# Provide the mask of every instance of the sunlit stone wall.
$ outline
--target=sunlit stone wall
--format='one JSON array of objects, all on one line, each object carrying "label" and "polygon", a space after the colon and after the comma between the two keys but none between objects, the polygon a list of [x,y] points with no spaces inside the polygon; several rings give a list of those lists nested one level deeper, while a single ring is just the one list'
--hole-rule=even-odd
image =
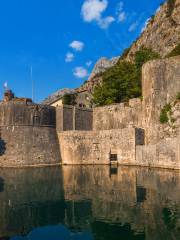
[{"label": "sunlit stone wall", "polygon": [[111,155],[117,155],[117,162],[120,164],[136,164],[135,159],[135,146],[138,144],[143,144],[144,137],[143,136],[144,132],[140,129],[136,129],[132,127],[128,128],[116,130],[96,131],[70,131],[66,132],[58,133],[60,145],[60,150],[63,164],[109,164],[110,162]]},{"label": "sunlit stone wall", "polygon": [[58,132],[65,131],[79,130],[86,131],[91,131],[93,127],[92,128],[93,120],[93,111],[92,109],[76,107],[67,105],[62,105],[64,106],[57,107],[56,110],[56,128]]},{"label": "sunlit stone wall", "polygon": [[20,102],[15,102],[11,102],[5,103],[4,102],[0,103],[0,167],[15,167],[39,165],[44,165],[55,164],[60,163],[60,158],[58,142],[55,125],[55,108],[46,106],[32,104],[28,105],[24,103]]}]

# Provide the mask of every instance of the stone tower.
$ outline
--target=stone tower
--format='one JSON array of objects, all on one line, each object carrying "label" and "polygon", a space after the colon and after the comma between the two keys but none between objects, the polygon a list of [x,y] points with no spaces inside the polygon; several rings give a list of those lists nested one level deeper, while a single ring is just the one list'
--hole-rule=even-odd
[{"label": "stone tower", "polygon": [[34,104],[26,99],[22,99],[14,98],[12,92],[5,93],[5,98],[3,102],[0,102],[0,167],[22,167],[27,166],[48,165],[52,165],[60,163],[60,157],[57,137],[56,134],[56,115],[55,108],[43,105]]}]

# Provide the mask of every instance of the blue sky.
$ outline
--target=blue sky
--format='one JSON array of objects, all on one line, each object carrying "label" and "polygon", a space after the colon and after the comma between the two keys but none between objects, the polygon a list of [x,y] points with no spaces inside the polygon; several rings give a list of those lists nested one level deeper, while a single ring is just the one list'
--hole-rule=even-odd
[{"label": "blue sky", "polygon": [[163,0],[126,0],[122,1],[114,0],[4,0],[0,2],[0,94],[2,99],[3,87],[4,82],[8,82],[8,86],[15,92],[16,96],[31,97],[30,67],[32,64],[33,73],[33,77],[35,84],[35,101],[39,102],[50,94],[64,87],[72,88],[77,87],[83,83],[87,78],[97,60],[102,56],[110,58],[114,56],[120,55],[124,48],[128,47],[131,43],[140,33],[146,21],[157,9],[160,4]]}]

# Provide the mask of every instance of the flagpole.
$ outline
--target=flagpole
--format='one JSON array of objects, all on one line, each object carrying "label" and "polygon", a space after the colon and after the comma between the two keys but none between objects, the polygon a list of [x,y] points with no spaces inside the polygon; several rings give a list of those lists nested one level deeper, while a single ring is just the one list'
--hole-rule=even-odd
[{"label": "flagpole", "polygon": [[32,101],[34,101],[34,83],[33,78],[32,65],[30,67],[30,75],[32,86]]}]

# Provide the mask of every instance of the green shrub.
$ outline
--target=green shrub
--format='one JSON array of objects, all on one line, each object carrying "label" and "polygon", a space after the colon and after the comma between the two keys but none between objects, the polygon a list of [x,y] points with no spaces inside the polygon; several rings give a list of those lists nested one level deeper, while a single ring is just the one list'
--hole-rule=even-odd
[{"label": "green shrub", "polygon": [[[135,55],[135,63],[129,62],[122,59],[114,66],[108,69],[103,73],[101,75],[102,79],[102,83],[94,88],[93,95],[93,101],[95,104],[100,106],[107,105],[114,103],[125,102],[132,98],[140,97],[142,95],[141,78],[141,69],[143,64],[149,60],[155,59],[161,57],[150,49],[145,48],[141,48]],[[124,56],[128,53],[126,52]]]},{"label": "green shrub", "polygon": [[176,98],[178,100],[180,100],[180,92],[178,92]]},{"label": "green shrub", "polygon": [[125,61],[120,61],[114,66],[110,68],[102,74],[102,84],[98,86],[95,87],[93,94],[93,100],[96,105],[108,105],[114,103],[124,102],[129,100],[131,98],[137,97],[141,96],[141,89],[140,85],[139,80],[137,77],[137,70],[135,64]]},{"label": "green shrub", "polygon": [[139,48],[141,49],[135,53],[135,63],[138,69],[141,70],[142,65],[148,61],[151,60],[160,58],[160,55],[152,50],[153,49],[147,49],[149,48],[141,47],[143,48]]},{"label": "green shrub", "polygon": [[171,16],[174,9],[176,0],[167,0],[168,9],[167,13],[167,17],[170,17]]},{"label": "green shrub", "polygon": [[162,123],[163,124],[168,122],[169,120],[168,113],[172,114],[171,113],[171,105],[170,104],[166,104],[161,111],[160,116],[160,123]]},{"label": "green shrub", "polygon": [[76,103],[75,99],[76,101],[76,94],[65,94],[62,99],[62,103],[65,105],[75,105]]},{"label": "green shrub", "polygon": [[171,57],[180,55],[180,43],[167,55],[165,56],[167,57]]}]

